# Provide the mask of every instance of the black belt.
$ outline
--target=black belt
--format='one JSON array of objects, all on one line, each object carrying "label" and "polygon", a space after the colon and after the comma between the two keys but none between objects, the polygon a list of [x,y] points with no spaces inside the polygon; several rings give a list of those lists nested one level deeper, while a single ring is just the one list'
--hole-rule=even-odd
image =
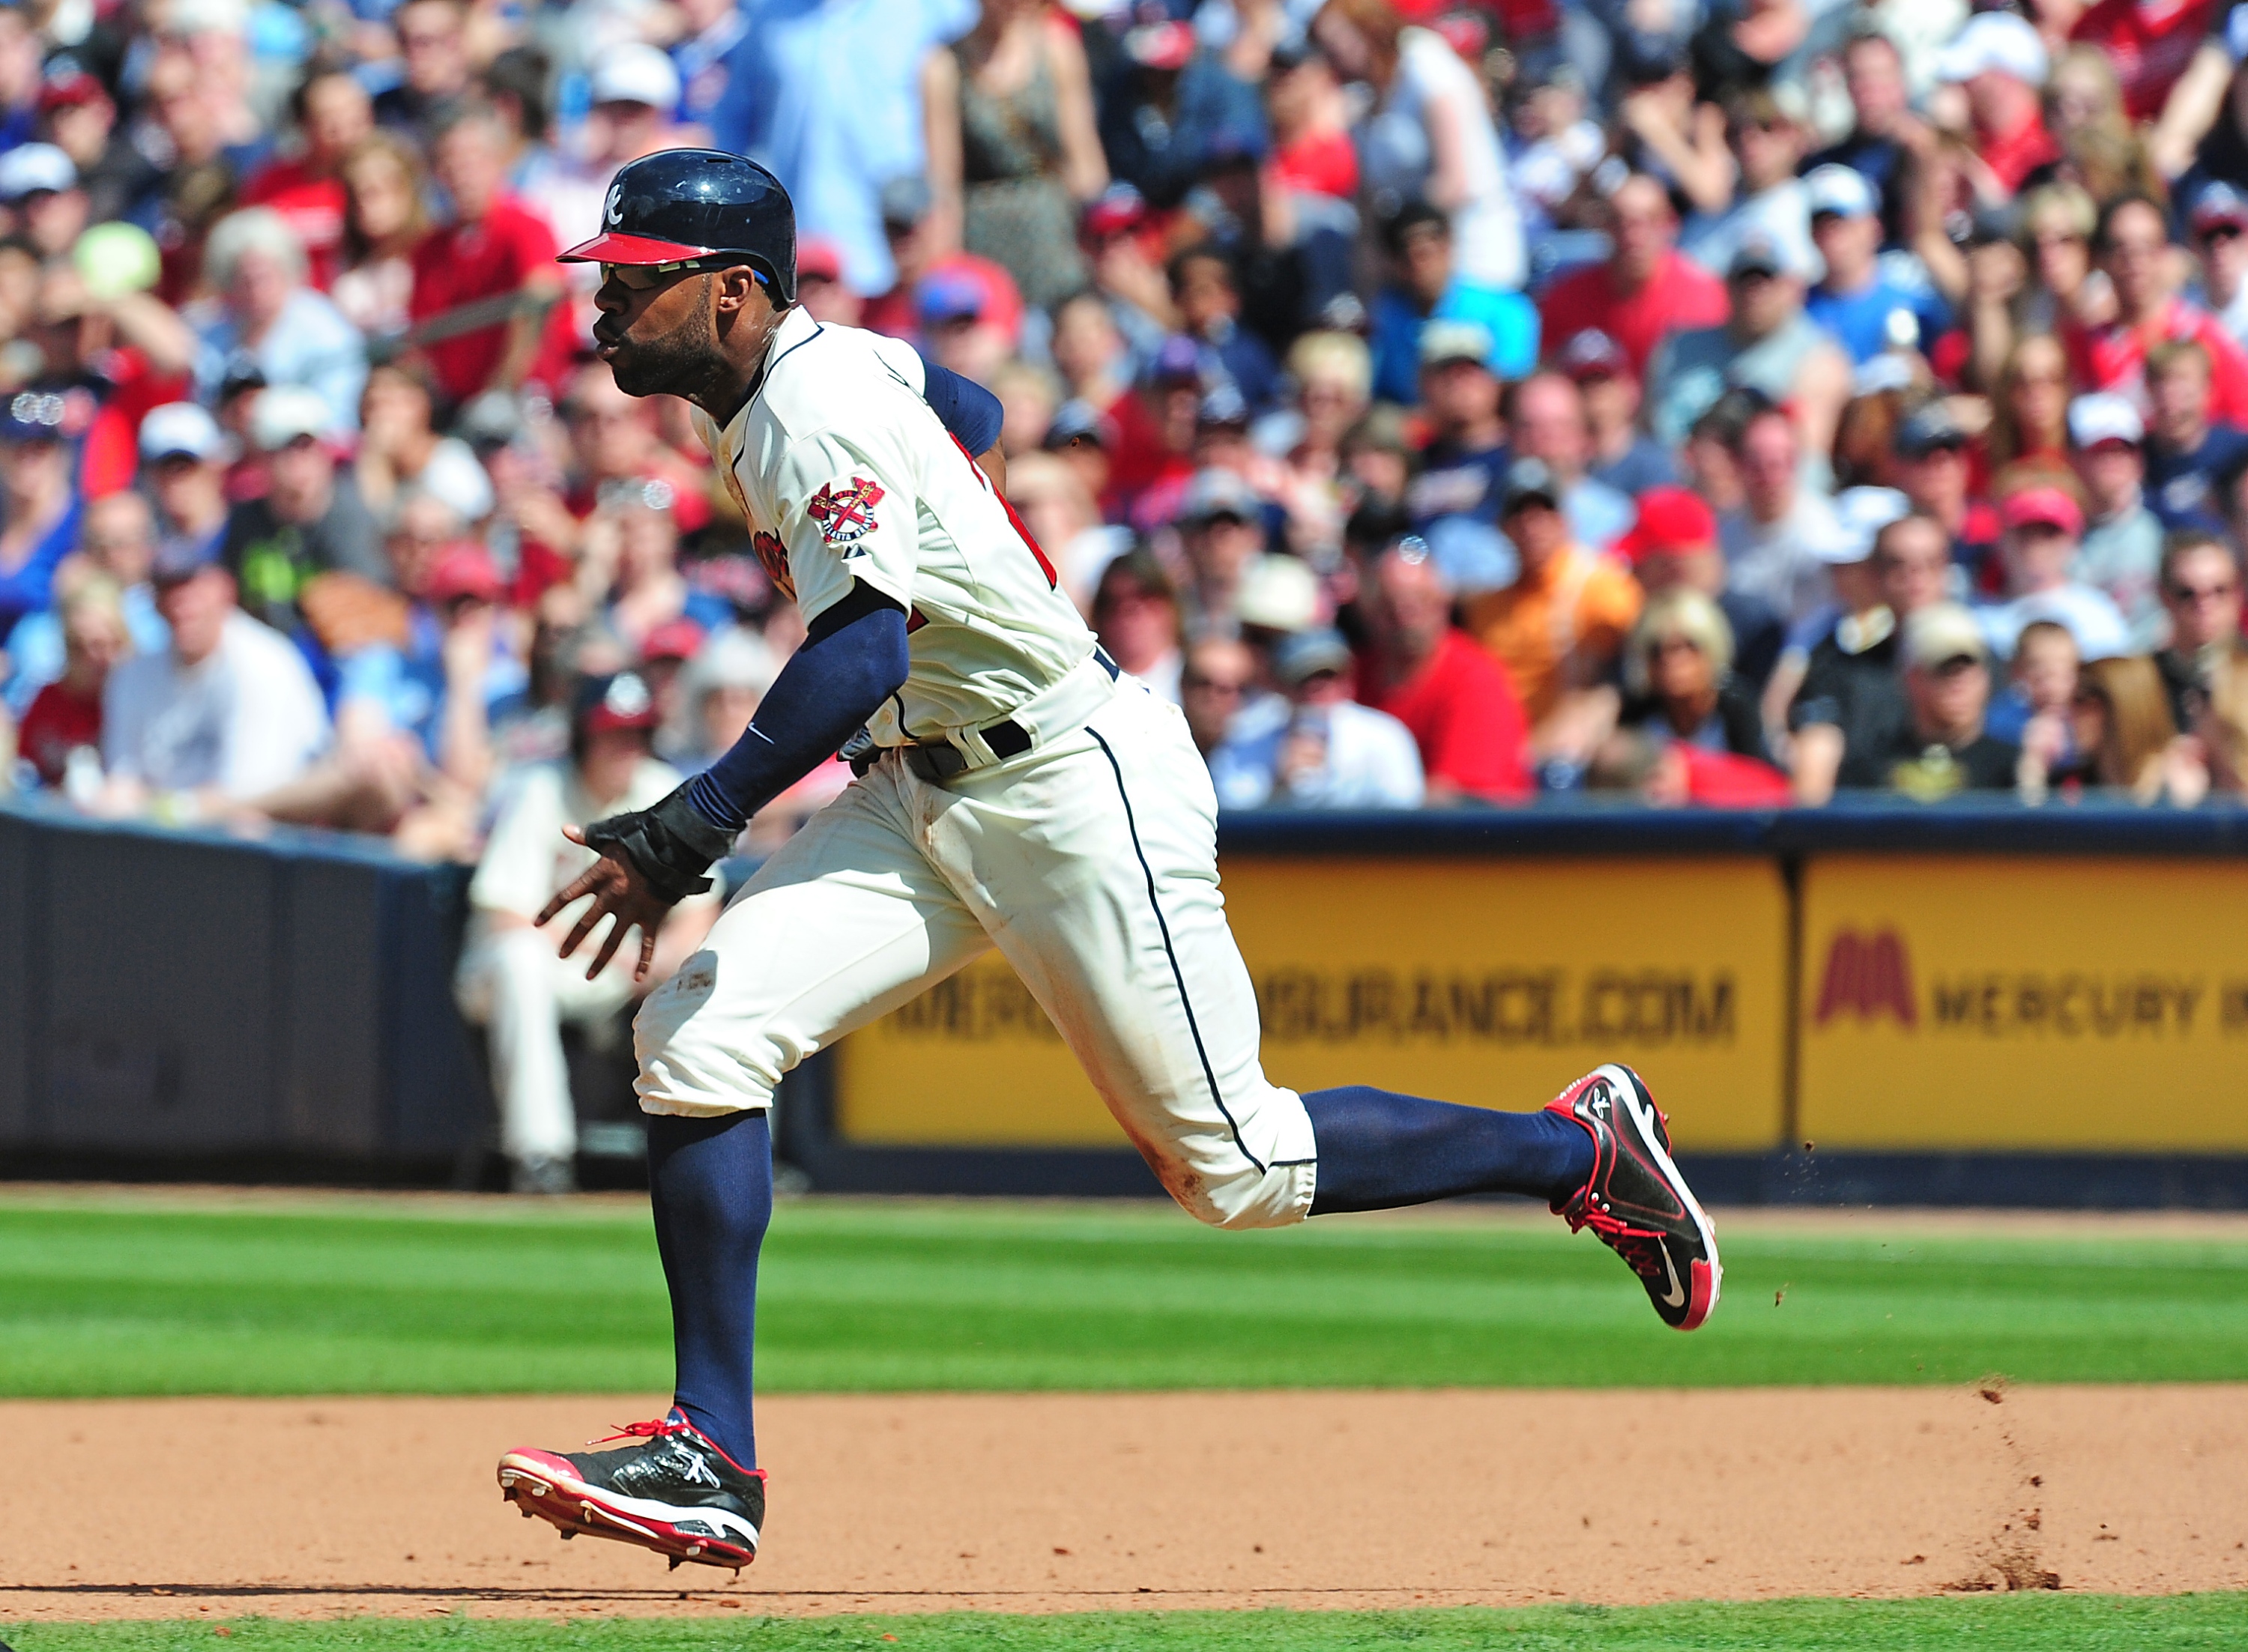
[{"label": "black belt", "polygon": [[[904,762],[911,772],[929,784],[943,784],[970,767],[969,756],[951,743],[942,739],[908,744],[901,748]],[[1003,762],[1027,753],[1034,743],[1031,736],[1012,719],[1004,719],[984,726],[979,731],[987,747]],[[1097,646],[1092,657],[1114,681],[1121,670],[1104,648]]]}]

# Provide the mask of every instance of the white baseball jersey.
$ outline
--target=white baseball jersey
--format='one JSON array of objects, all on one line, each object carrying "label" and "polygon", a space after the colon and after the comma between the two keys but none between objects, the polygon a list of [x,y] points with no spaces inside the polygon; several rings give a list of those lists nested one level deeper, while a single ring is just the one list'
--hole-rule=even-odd
[{"label": "white baseball jersey", "polygon": [[756,552],[770,574],[811,621],[862,579],[908,610],[910,670],[901,690],[868,725],[880,744],[931,739],[1002,719],[1054,686],[1090,656],[1095,642],[1047,559],[973,459],[953,440],[922,397],[923,366],[909,345],[862,330],[817,321],[798,306],[785,313],[770,346],[764,378],[747,404],[723,428],[698,409],[694,422],[747,516]]},{"label": "white baseball jersey", "polygon": [[[1202,1220],[1234,1226],[1280,1225],[1303,1217],[1316,1189],[1316,1144],[1303,1101],[1261,1070],[1256,994],[1226,923],[1216,867],[1216,795],[1179,710],[1094,659],[1093,639],[1034,543],[922,398],[922,365],[902,345],[791,312],[778,329],[760,389],[725,428],[700,425],[744,506],[766,567],[814,618],[863,579],[909,609],[911,672],[873,730],[883,745],[945,736],[970,764],[943,782],[922,778],[898,751],[888,752],[765,861],[715,925],[703,949],[647,998],[634,1023],[641,1106],[653,1114],[703,1116],[767,1107],[782,1076],[806,1056],[909,999],[995,945],[1004,951],[1165,1186]],[[995,752],[979,730],[1004,718],[1031,741]]]}]

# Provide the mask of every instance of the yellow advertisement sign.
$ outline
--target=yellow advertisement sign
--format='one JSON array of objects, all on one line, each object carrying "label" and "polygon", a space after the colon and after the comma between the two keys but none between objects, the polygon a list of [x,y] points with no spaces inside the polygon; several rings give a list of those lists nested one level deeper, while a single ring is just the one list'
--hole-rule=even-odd
[{"label": "yellow advertisement sign", "polygon": [[2205,860],[1853,855],[1814,858],[1804,873],[1800,1115],[1803,1134],[1820,1146],[1865,1149],[2189,1150],[2248,1149],[2248,866]]},{"label": "yellow advertisement sign", "polygon": [[[1233,858],[1223,867],[1229,913],[1260,997],[1266,1073],[1299,1091],[1360,1082],[1481,1106],[1532,1108],[1601,1059],[1622,1059],[1642,1070],[1686,1148],[1763,1150],[1780,1137],[1786,895],[1776,867],[1758,859],[1399,860]],[[1003,960],[992,954],[837,1046],[836,1124],[845,1139],[865,1144],[1123,1147],[1124,1140],[1045,1016]]]}]

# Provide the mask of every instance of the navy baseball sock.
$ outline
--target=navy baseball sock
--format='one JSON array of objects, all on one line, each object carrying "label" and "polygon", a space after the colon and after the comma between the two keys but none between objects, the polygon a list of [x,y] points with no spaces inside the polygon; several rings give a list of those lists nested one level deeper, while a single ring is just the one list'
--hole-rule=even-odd
[{"label": "navy baseball sock", "polygon": [[702,1118],[651,1115],[647,1120],[648,1156],[655,1231],[672,1306],[675,1356],[675,1405],[695,1427],[744,1469],[756,1467],[752,1397],[752,1362],[757,1258],[773,1207],[770,1115],[763,1110]]},{"label": "navy baseball sock", "polygon": [[1302,1098],[1313,1126],[1319,1162],[1312,1215],[1393,1208],[1473,1193],[1509,1192],[1558,1202],[1574,1193],[1592,1175],[1594,1156],[1591,1136],[1580,1124],[1551,1112],[1513,1114],[1452,1104],[1364,1086],[1347,1086],[1306,1093]]}]

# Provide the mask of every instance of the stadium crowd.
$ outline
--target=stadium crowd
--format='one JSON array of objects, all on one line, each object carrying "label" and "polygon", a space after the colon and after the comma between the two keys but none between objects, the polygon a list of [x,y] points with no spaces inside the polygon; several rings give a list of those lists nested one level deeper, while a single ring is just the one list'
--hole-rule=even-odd
[{"label": "stadium crowd", "polygon": [[[13,781],[90,811],[172,821],[283,821],[387,834],[407,853],[475,861],[489,840],[551,857],[553,825],[653,795],[730,744],[801,634],[676,403],[627,398],[587,353],[592,272],[553,255],[595,229],[613,170],[655,148],[707,142],[771,164],[798,202],[801,301],[819,319],[892,332],[999,397],[1009,494],[1117,661],[1182,709],[1227,807],[1498,804],[1591,788],[1675,805],[1823,804],[1839,790],[2065,797],[2095,789],[2188,806],[2248,785],[2248,685],[2238,547],[2248,500],[2248,5],[2221,0],[2056,0],[1977,10],[1950,0],[21,0],[0,5],[0,680]],[[524,879],[486,857],[469,976],[504,1002],[514,928],[563,867]],[[770,843],[848,780],[831,764],[752,829]]]}]

